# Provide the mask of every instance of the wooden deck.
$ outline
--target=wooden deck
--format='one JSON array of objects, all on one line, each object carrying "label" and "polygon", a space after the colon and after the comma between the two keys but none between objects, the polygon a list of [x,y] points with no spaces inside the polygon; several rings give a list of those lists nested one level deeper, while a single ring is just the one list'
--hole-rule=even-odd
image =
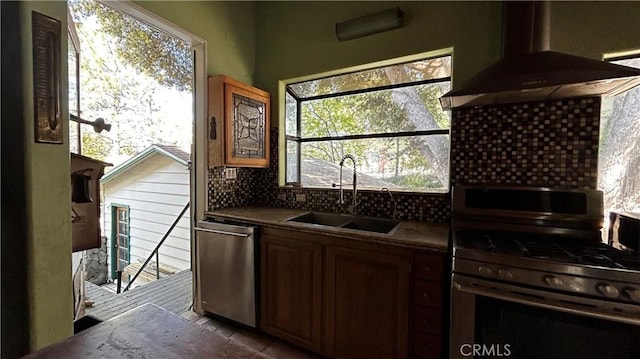
[{"label": "wooden deck", "polygon": [[185,270],[175,274],[165,277],[153,282],[128,290],[128,291],[117,294],[86,281],[86,296],[88,301],[94,301],[93,306],[86,308],[86,314],[104,321],[146,303],[151,303],[159,306],[173,313],[180,315],[190,309],[192,305],[192,274],[191,270]]},{"label": "wooden deck", "polygon": [[[200,327],[202,331],[209,331],[223,339],[222,345],[219,349],[224,358],[233,359],[251,358],[260,359],[320,359],[321,357],[317,355],[296,347],[264,334],[257,330],[237,325],[231,322],[197,314],[191,309],[192,299],[192,274],[191,270],[185,270],[120,294],[115,294],[108,290],[88,282],[86,284],[86,292],[88,300],[94,301],[94,305],[86,309],[86,314],[104,321],[126,312],[145,303],[152,303],[178,315]],[[203,352],[198,353],[197,357],[215,357]],[[237,348],[231,353],[224,350],[229,348]],[[153,326],[153,318],[149,318],[149,325]]]}]

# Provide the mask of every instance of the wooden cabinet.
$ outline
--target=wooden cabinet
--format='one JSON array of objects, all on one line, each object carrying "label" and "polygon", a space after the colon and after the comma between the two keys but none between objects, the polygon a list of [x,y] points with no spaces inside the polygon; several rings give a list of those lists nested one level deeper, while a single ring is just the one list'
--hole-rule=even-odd
[{"label": "wooden cabinet", "polygon": [[208,137],[209,167],[220,166],[255,167],[268,167],[269,163],[270,97],[269,93],[222,75],[209,77],[208,112]]},{"label": "wooden cabinet", "polygon": [[441,358],[444,306],[443,300],[447,296],[443,294],[444,285],[444,269],[445,259],[444,254],[427,252],[417,252],[414,258],[413,286],[412,347],[413,357],[426,359]]},{"label": "wooden cabinet", "polygon": [[261,322],[263,330],[278,337],[316,352],[334,358],[407,358],[409,350],[409,313],[412,251],[404,248],[360,242],[294,231],[264,228],[261,236],[262,318]]},{"label": "wooden cabinet", "polygon": [[72,153],[70,166],[71,172],[71,185],[72,189],[71,204],[72,242],[72,251],[74,252],[101,247],[100,212],[101,207],[100,200],[101,196],[100,181],[106,166],[112,166],[112,164],[104,162],[80,155]]},{"label": "wooden cabinet", "polygon": [[405,257],[383,253],[337,247],[328,247],[326,251],[325,306],[325,353],[334,358],[406,358],[408,345],[408,306],[410,270],[410,261]]},{"label": "wooden cabinet", "polygon": [[322,310],[321,306],[322,282],[322,245],[317,243],[291,238],[291,233],[283,231],[270,231],[266,228],[261,238],[261,272],[262,277],[261,326],[264,331],[301,346],[319,352],[321,348],[321,320]]}]

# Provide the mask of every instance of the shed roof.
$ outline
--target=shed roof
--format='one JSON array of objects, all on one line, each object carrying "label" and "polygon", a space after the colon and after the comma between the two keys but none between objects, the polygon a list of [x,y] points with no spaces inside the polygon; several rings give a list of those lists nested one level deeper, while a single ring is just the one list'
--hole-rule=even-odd
[{"label": "shed roof", "polygon": [[109,181],[121,174],[125,172],[132,167],[140,163],[155,154],[160,154],[172,159],[188,168],[190,159],[190,154],[173,145],[154,144],[138,153],[116,167],[101,177],[100,183],[104,183]]}]

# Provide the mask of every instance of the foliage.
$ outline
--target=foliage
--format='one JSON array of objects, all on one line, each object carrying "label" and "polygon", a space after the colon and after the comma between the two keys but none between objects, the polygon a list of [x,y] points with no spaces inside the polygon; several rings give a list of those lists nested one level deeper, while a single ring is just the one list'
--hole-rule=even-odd
[{"label": "foliage", "polygon": [[[69,4],[80,39],[81,117],[90,121],[102,116],[112,126],[111,131],[97,135],[88,125],[82,128],[83,154],[116,164],[154,143],[172,144],[188,147],[191,139],[191,95],[189,91],[180,92],[175,89],[190,89],[191,67],[187,79],[179,68],[183,51],[178,49],[168,55],[165,50],[148,55],[151,62],[156,57],[165,59],[151,63],[132,62],[123,52],[134,56],[161,39],[148,28],[102,5],[89,0],[74,0]],[[107,19],[111,21],[109,28],[130,29],[126,40],[113,35],[113,31],[107,32],[99,25]],[[155,73],[156,66],[163,66],[165,70],[157,71],[156,76],[146,76],[150,73]],[[185,124],[177,125],[176,119],[180,119]],[[170,44],[180,40],[170,39]]]},{"label": "foliage", "polygon": [[142,73],[156,80],[160,85],[175,88],[180,91],[191,91],[192,85],[192,70],[193,62],[191,48],[188,43],[157,30],[131,17],[114,10],[96,1],[88,0],[70,0],[69,5],[73,12],[75,21],[80,21],[84,18],[95,16],[101,25],[103,31],[111,36],[113,40],[113,50],[118,57]]},{"label": "foliage", "polygon": [[[602,108],[599,157],[598,161],[599,167],[598,186],[604,193],[605,208],[609,210],[626,211],[640,211],[640,162],[640,88],[636,87],[612,98],[602,98]],[[617,61],[620,64],[640,68],[640,57]]]},{"label": "foliage", "polygon": [[[427,84],[398,89],[385,90],[306,101],[302,104],[303,138],[326,137],[333,137],[358,134],[384,134],[422,130],[449,128],[449,117],[441,109],[438,99],[447,88],[440,84]],[[446,187],[448,176],[448,142],[442,147],[443,136],[420,136],[418,137],[394,137],[379,139],[320,141],[303,143],[303,157],[319,159],[337,164],[345,154],[353,154],[358,160],[358,171],[382,178],[398,186],[415,189],[442,188]],[[342,86],[339,81],[332,83],[329,79],[315,82],[316,86]],[[367,81],[379,82],[380,78],[368,76]],[[398,91],[402,91],[405,95],[397,96]],[[314,91],[308,87],[306,91]],[[388,174],[390,168],[392,173]]]},{"label": "foliage", "polygon": [[106,138],[90,132],[82,132],[82,154],[91,158],[103,161],[108,162],[108,158],[110,151],[111,146],[111,142]]}]

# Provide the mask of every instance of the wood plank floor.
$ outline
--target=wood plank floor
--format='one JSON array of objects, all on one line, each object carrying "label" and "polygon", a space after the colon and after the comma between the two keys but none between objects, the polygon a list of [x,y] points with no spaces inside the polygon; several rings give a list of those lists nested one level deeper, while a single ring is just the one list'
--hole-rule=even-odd
[{"label": "wood plank floor", "polygon": [[[245,354],[236,357],[228,356],[228,359],[252,358],[261,359],[318,359],[322,357],[289,344],[253,329],[239,326],[229,322],[207,316],[202,316],[192,311],[192,274],[191,270],[185,270],[150,283],[129,290],[129,291],[117,294],[86,281],[86,290],[87,300],[94,301],[94,305],[86,309],[86,314],[105,321],[136,307],[146,303],[152,303],[164,308],[178,315],[223,338],[226,343],[241,346],[246,349]],[[249,356],[244,355],[248,352]]]},{"label": "wood plank floor", "polygon": [[192,274],[191,270],[185,270],[158,280],[129,290],[119,294],[115,294],[105,289],[86,281],[86,294],[87,300],[94,302],[93,306],[86,309],[86,314],[104,321],[146,303],[152,303],[164,308],[171,312],[181,315],[191,307],[192,303]]}]

